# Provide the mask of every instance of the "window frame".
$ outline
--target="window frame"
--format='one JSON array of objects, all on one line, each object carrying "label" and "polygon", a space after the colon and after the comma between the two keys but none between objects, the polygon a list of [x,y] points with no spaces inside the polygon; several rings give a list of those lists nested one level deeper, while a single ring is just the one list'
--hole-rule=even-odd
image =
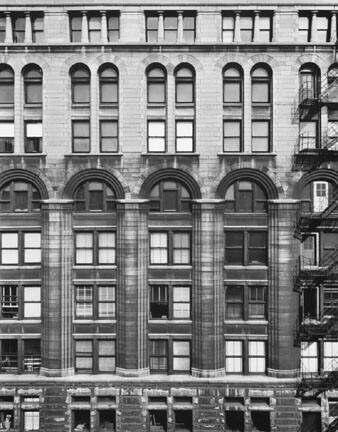
[{"label": "window frame", "polygon": [[[267,311],[268,303],[267,305],[268,284],[257,281],[257,283],[225,283],[224,287],[225,293],[225,321],[262,321],[267,321]],[[260,288],[263,292],[263,300],[256,300],[251,298],[251,294],[254,288]],[[251,305],[260,305],[263,307],[264,313],[259,315],[257,314],[253,314],[250,309]],[[231,305],[240,306],[240,314],[235,315],[231,316],[228,312],[231,307]],[[238,290],[240,295],[238,298],[228,298],[228,292],[233,289]]]},{"label": "window frame", "polygon": [[[191,368],[191,352],[192,346],[191,339],[189,338],[170,337],[164,338],[156,338],[152,337],[148,339],[149,353],[149,358],[150,374],[163,374],[167,375],[178,374],[190,374]],[[174,354],[174,342],[184,342],[189,343],[189,356],[185,355],[180,355]],[[174,358],[189,358],[189,369],[174,369]],[[157,353],[153,353],[152,346],[153,342],[162,342],[164,347],[166,347],[166,352],[161,354]],[[156,368],[152,368],[152,358],[156,358],[165,359],[166,367],[160,369]]]},{"label": "window frame", "polygon": [[[191,230],[180,230],[176,229],[160,230],[155,230],[151,229],[149,232],[149,266],[191,266],[192,260],[192,234]],[[189,262],[185,263],[175,263],[174,256],[174,250],[187,250],[184,248],[182,249],[178,248],[174,248],[174,234],[189,234]],[[166,263],[159,263],[153,262],[152,257],[152,249],[161,249],[166,251],[167,257]],[[166,247],[156,248],[152,246],[151,239],[154,234],[161,234],[166,236]]]},{"label": "window frame", "polygon": [[[25,141],[25,153],[42,153],[43,145],[43,124],[41,120],[26,120],[24,121]],[[28,125],[32,125],[30,124],[37,124],[35,125],[41,124],[41,137],[35,136],[37,137],[28,137]],[[30,151],[28,149],[31,147],[34,149]]]},{"label": "window frame", "polygon": [[[114,321],[116,320],[116,284],[108,282],[106,283],[86,281],[86,283],[74,283],[74,313],[73,315],[75,320],[88,320],[95,321],[97,320]],[[91,294],[90,298],[88,300],[81,303],[77,300],[78,298],[78,287],[83,287],[90,288]],[[100,288],[107,288],[112,289],[113,295],[113,300],[103,301],[100,297]],[[107,315],[103,316],[100,312],[100,304],[112,304],[114,312],[111,316]],[[91,313],[87,315],[82,315],[78,314],[77,306],[80,304],[85,304],[91,306]]]},{"label": "window frame", "polygon": [[12,76],[10,77],[0,77],[0,86],[1,88],[5,87],[5,88],[9,89],[10,95],[10,100],[8,100],[4,102],[2,102],[2,98],[0,96],[0,103],[1,107],[8,106],[14,106],[14,94],[15,78],[15,74],[13,70],[10,66],[6,64],[2,64],[0,68],[0,72],[4,71],[8,71],[8,73]]},{"label": "window frame", "polygon": [[[191,285],[187,284],[167,283],[149,283],[149,321],[160,320],[168,320],[191,321],[191,309],[192,305],[191,300]],[[189,317],[181,317],[175,316],[175,304],[182,304],[180,303],[189,305],[188,309],[189,311]],[[175,301],[175,290],[180,288],[189,289],[189,301]],[[152,305],[163,305],[166,309],[166,315],[159,317],[152,317]],[[153,292],[155,288],[159,288],[160,286],[165,292],[165,301],[158,300],[154,300]]]},{"label": "window frame", "polygon": [[[117,12],[113,12],[113,11],[107,13],[107,35],[108,43],[111,43],[119,41],[120,37],[120,14]],[[117,22],[117,26],[114,27],[111,22],[111,18],[116,20],[113,20]]]},{"label": "window frame", "polygon": [[[88,180],[83,182],[75,189],[73,197],[74,201],[74,213],[88,213],[95,214],[110,213],[116,211],[116,194],[112,186],[99,179],[93,179]],[[98,183],[102,184],[102,209],[91,209],[90,203],[91,199],[90,194],[91,196],[90,185],[92,183]],[[83,198],[79,200],[78,195],[82,187],[83,189]],[[83,205],[84,209],[82,210],[78,208],[79,203]],[[113,192],[109,195],[109,191]]]},{"label": "window frame", "polygon": [[[100,153],[110,154],[113,153],[118,153],[119,151],[119,124],[118,119],[113,118],[115,119],[100,119],[99,123],[100,129]],[[105,123],[110,123],[116,125],[116,136],[112,135],[113,136],[103,136],[102,133],[102,125]],[[111,142],[116,142],[116,148],[112,150],[103,150],[103,144],[102,140],[104,139],[109,139],[114,141]]]},{"label": "window frame", "polygon": [[[232,63],[228,64],[224,67],[222,77],[223,75],[223,105],[226,106],[233,105],[237,106],[243,104],[243,72],[241,68],[236,64],[230,64]],[[226,85],[236,84],[239,88],[239,99],[237,100],[226,99]],[[234,76],[226,76],[226,72],[231,69],[235,69],[238,73],[238,76],[232,75]]]},{"label": "window frame", "polygon": [[[25,106],[34,106],[39,107],[43,105],[43,72],[41,68],[37,65],[30,65],[23,70],[24,95],[24,102]],[[38,94],[37,101],[33,101],[30,99],[28,89],[33,87]],[[40,77],[27,77],[27,74],[32,71],[35,71],[39,73]]]},{"label": "window frame", "polygon": [[[174,178],[167,178],[169,179],[164,179],[154,184],[150,192],[149,200],[150,202],[150,207],[149,211],[152,213],[191,213],[192,208],[191,204],[192,198],[191,192],[189,190],[185,185],[178,181]],[[176,199],[176,210],[167,210],[165,191],[176,191],[177,194]],[[165,189],[165,183],[176,183],[176,189]],[[154,197],[152,193],[155,188],[158,188],[158,196]],[[189,198],[183,196],[185,189],[188,195],[190,195]],[[187,211],[187,206],[189,207]]]},{"label": "window frame", "polygon": [[[225,228],[224,232],[225,234],[225,249],[224,258],[225,266],[238,266],[253,267],[251,266],[267,267],[269,258],[268,253],[268,230],[265,228],[247,228],[231,229]],[[265,234],[265,264],[253,264],[249,263],[249,253],[250,249],[264,249],[260,246],[254,247],[250,246],[250,237],[249,237],[251,233],[256,234]],[[227,250],[232,251],[230,250],[237,249],[242,251],[242,258],[241,263],[232,263],[227,261]],[[226,240],[227,233],[233,233],[241,234],[242,242],[241,240],[241,245],[227,246],[227,238]]]},{"label": "window frame", "polygon": [[[90,153],[91,151],[91,130],[90,119],[72,119],[71,124],[72,122],[72,153],[76,154],[79,153]],[[84,136],[75,136],[75,126],[76,122],[78,125],[79,123],[88,125],[88,136],[82,135]],[[87,143],[88,148],[87,150],[83,150],[83,148],[81,151],[75,150],[76,145],[75,140],[80,140],[88,140],[88,145]]]},{"label": "window frame", "polygon": [[[88,67],[84,65],[75,65],[71,68],[70,73],[71,95],[71,103],[73,107],[80,106],[90,106],[91,96],[91,73]],[[86,92],[88,92],[88,99],[84,100],[77,100],[78,98],[77,91],[78,93],[77,87],[78,85],[87,86]],[[88,75],[79,77],[74,76],[78,71],[82,71],[84,73]]]},{"label": "window frame", "polygon": [[[251,152],[254,153],[271,153],[272,141],[271,120],[269,119],[252,119],[251,124],[252,129],[251,138]],[[268,135],[254,135],[253,125],[256,123],[266,123],[267,125],[267,129]],[[265,139],[267,144],[267,149],[263,150],[255,150],[254,147],[254,139],[257,139],[255,138],[264,139]]]},{"label": "window frame", "polygon": [[[159,18],[158,14],[154,13],[147,13],[146,16],[146,24],[145,28],[146,34],[146,42],[149,43],[157,43],[158,41],[159,35],[158,30]],[[150,27],[149,23],[150,19],[155,19],[156,21],[154,25],[154,28],[150,28]],[[153,39],[151,36],[153,34],[155,35],[156,32],[156,38]]]},{"label": "window frame", "polygon": [[[166,153],[167,151],[167,123],[165,119],[148,119],[147,122],[147,153]],[[164,136],[160,135],[158,136],[154,135],[150,135],[150,125],[157,123],[163,125],[164,132]],[[163,145],[162,149],[160,150],[151,150],[150,139],[154,139],[163,141],[162,145]]]},{"label": "window frame", "polygon": [[[44,41],[44,14],[35,14],[31,16],[32,28],[32,43],[38,44],[39,43],[43,43]],[[41,28],[38,24],[36,23],[38,22],[42,22]]]},{"label": "window frame", "polygon": [[[77,13],[72,13],[69,17],[70,40],[70,42],[75,43],[81,43],[82,35],[82,19],[81,14]],[[73,21],[74,20],[75,22],[75,18],[79,20],[80,24],[79,28],[75,28]]]},{"label": "window frame", "polygon": [[[268,197],[266,192],[263,187],[256,182],[249,180],[251,179],[241,178],[230,184],[226,190],[224,199],[225,203],[225,213],[236,213],[249,214],[253,213],[266,214],[267,212],[267,203]],[[241,191],[251,191],[251,209],[242,209],[242,203],[243,197],[241,197]],[[251,184],[251,189],[240,189],[240,183],[242,182]],[[233,199],[227,199],[227,194],[231,187],[232,189]],[[264,203],[265,209],[263,210],[259,207],[262,202]],[[260,198],[260,192],[265,195],[265,199]]]},{"label": "window frame", "polygon": [[[116,367],[116,338],[110,337],[106,337],[98,335],[90,338],[86,337],[78,337],[74,338],[74,356],[75,374],[83,373],[90,374],[100,374],[115,373]],[[114,358],[114,365],[113,370],[109,371],[100,370],[100,358]],[[99,349],[100,342],[109,342],[112,344],[114,355],[106,354],[100,354]],[[91,367],[85,368],[77,368],[77,359],[82,358],[91,359]],[[91,347],[91,351],[77,351],[77,342],[89,342]]]},{"label": "window frame", "polygon": [[[119,103],[119,73],[117,69],[114,64],[105,64],[100,67],[98,71],[99,89],[99,100],[100,106],[105,107],[117,107]],[[106,101],[103,100],[103,85],[107,85],[108,83],[116,88],[116,100]],[[108,77],[102,76],[102,74],[106,69],[111,69],[115,71],[116,75]]]},{"label": "window frame", "polygon": [[[77,228],[74,231],[74,265],[83,267],[84,266],[102,266],[106,267],[111,266],[116,267],[116,252],[117,248],[116,241],[116,230],[113,229],[109,230],[103,230],[99,229],[95,230],[88,230]],[[91,234],[92,238],[92,247],[85,247],[77,248],[77,234]],[[77,253],[79,249],[92,250],[92,263],[79,263],[77,257]],[[114,234],[115,240],[114,245],[108,248],[106,247],[99,247],[99,236],[108,234]],[[114,258],[113,262],[109,263],[100,263],[99,257],[99,253],[103,248],[103,250],[108,249],[114,251]]]},{"label": "window frame", "polygon": [[[42,251],[41,246],[41,231],[33,230],[2,230],[0,233],[0,266],[14,266],[18,267],[19,266],[41,266],[42,260],[34,262],[26,261],[25,256],[25,252],[29,249]],[[3,249],[2,244],[2,234],[17,234],[17,247],[7,248]],[[34,247],[35,248],[29,247],[25,247],[24,243],[26,234],[40,234],[40,248]],[[3,263],[3,250],[16,250],[18,258],[16,263]]]},{"label": "window frame", "polygon": [[[186,106],[191,107],[195,106],[196,97],[195,92],[195,86],[196,76],[195,71],[190,65],[186,64],[180,64],[176,69],[174,74],[175,78],[175,103],[176,107],[182,107]],[[192,96],[191,100],[187,101],[180,101],[178,95],[179,97],[180,91],[179,87],[183,85],[190,85],[192,92],[191,96]],[[187,69],[190,71],[191,75],[182,76],[178,76],[178,75],[182,69]]]},{"label": "window frame", "polygon": [[[239,153],[243,152],[243,129],[242,125],[243,123],[242,119],[223,119],[223,152],[226,153],[235,153],[233,152]],[[225,135],[226,129],[226,125],[230,123],[235,123],[239,125],[239,135]],[[239,140],[238,147],[237,151],[233,149],[229,150],[226,147],[226,139],[230,140],[233,139]]]},{"label": "window frame", "polygon": [[[4,183],[0,189],[0,203],[8,203],[8,209],[2,210],[0,205],[0,213],[18,213],[16,214],[25,213],[23,214],[32,213],[36,213],[40,211],[40,205],[36,206],[36,204],[41,202],[41,195],[39,190],[34,184],[30,182],[23,181],[19,180],[12,180],[6,183]],[[27,210],[16,209],[16,202],[15,193],[16,195],[15,187],[15,183],[23,183],[27,184]],[[9,200],[1,199],[1,191],[8,187],[9,189]],[[34,192],[39,195],[39,199],[33,199]]]},{"label": "window frame", "polygon": [[[222,42],[225,43],[229,43],[234,42],[235,32],[235,15],[232,13],[223,13],[222,18]],[[232,26],[230,27],[225,27],[225,18],[230,19],[231,17],[232,21]],[[226,36],[225,38],[225,34],[231,34],[231,37],[227,38]]]},{"label": "window frame", "polygon": [[[166,106],[167,102],[167,74],[165,68],[161,65],[155,64],[147,68],[146,74],[147,96],[147,105],[151,107],[162,106],[160,107]],[[150,97],[150,87],[154,85],[161,85],[163,88],[163,101],[152,101]],[[163,73],[163,76],[154,77],[150,76],[152,71],[158,69]]]},{"label": "window frame", "polygon": [[[195,151],[195,120],[193,119],[176,119],[175,122],[175,152],[179,154],[180,153],[194,153]],[[183,123],[190,124],[191,124],[192,128],[192,135],[178,135],[178,125]],[[184,140],[188,139],[191,140],[191,150],[179,150],[179,141],[183,139]]]},{"label": "window frame", "polygon": [[[10,120],[8,121],[0,121],[0,152],[2,154],[9,154],[14,153],[15,136],[14,127],[14,120]],[[4,132],[1,132],[1,125],[10,125],[13,130],[12,135],[13,136],[1,136]],[[3,152],[2,150],[3,147]]]}]

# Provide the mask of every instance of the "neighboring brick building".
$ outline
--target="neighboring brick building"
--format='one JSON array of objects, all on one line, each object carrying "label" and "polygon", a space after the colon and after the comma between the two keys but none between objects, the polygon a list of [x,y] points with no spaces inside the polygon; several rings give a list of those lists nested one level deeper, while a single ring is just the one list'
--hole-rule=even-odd
[{"label": "neighboring brick building", "polygon": [[338,114],[337,3],[333,0],[318,2],[285,0],[229,2],[205,0],[145,2],[96,0],[6,0],[0,4],[0,424],[7,430],[60,432],[99,431],[141,432],[273,431],[332,432],[338,422],[338,345],[337,220]]}]

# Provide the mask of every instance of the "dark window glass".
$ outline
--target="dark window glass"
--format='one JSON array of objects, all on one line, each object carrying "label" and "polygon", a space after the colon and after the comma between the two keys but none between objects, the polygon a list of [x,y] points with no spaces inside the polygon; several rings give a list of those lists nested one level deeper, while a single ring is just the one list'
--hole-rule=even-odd
[{"label": "dark window glass", "polygon": [[81,42],[82,30],[82,17],[80,16],[74,16],[70,18],[71,32],[71,42]]},{"label": "dark window glass", "polygon": [[147,93],[148,103],[153,104],[164,104],[166,101],[166,76],[165,72],[162,68],[158,67],[154,67],[147,71]]},{"label": "dark window glass", "polygon": [[40,211],[40,202],[41,198],[40,194],[36,188],[30,183],[23,182],[19,181],[12,181],[4,185],[0,190],[0,211],[7,212],[20,212],[24,211],[27,212]]},{"label": "dark window glass", "polygon": [[78,66],[71,71],[72,98],[72,104],[90,104],[90,72],[86,67],[82,66]]},{"label": "dark window glass", "polygon": [[2,340],[1,343],[1,369],[7,372],[17,368],[18,366],[18,353],[17,340],[13,339],[10,339],[6,340]]},{"label": "dark window glass", "polygon": [[14,73],[12,69],[8,66],[4,65],[0,65],[0,104],[14,104]]},{"label": "dark window glass", "polygon": [[146,38],[147,42],[157,42],[158,40],[158,16],[147,16],[146,21]]},{"label": "dark window glass", "polygon": [[108,41],[111,42],[115,42],[119,40],[119,16],[117,15],[108,15],[107,19],[108,35]]},{"label": "dark window glass", "polygon": [[257,265],[267,265],[267,236],[266,232],[249,232],[248,251],[248,264]]},{"label": "dark window glass", "polygon": [[236,67],[230,66],[225,69],[223,76],[223,99],[224,103],[242,103],[242,75],[240,71]]},{"label": "dark window glass", "polygon": [[150,362],[150,371],[153,373],[168,373],[168,345],[167,340],[151,340],[149,348]]},{"label": "dark window glass", "polygon": [[269,73],[264,67],[258,67],[253,70],[251,74],[252,84],[252,103],[270,103],[270,77]]},{"label": "dark window glass", "polygon": [[225,196],[225,210],[231,212],[266,212],[266,203],[267,197],[265,193],[261,187],[255,183],[249,181],[245,181],[241,180],[234,183],[227,189]]},{"label": "dark window glass", "polygon": [[73,130],[73,152],[75,153],[80,152],[89,152],[90,150],[90,122],[88,121],[74,121],[72,122]]},{"label": "dark window glass", "polygon": [[118,120],[104,120],[100,122],[100,152],[118,152]]},{"label": "dark window glass", "polygon": [[25,38],[25,17],[23,16],[19,15],[14,17],[13,22],[13,42],[18,43],[23,43]]},{"label": "dark window glass", "polygon": [[25,98],[25,104],[42,104],[42,70],[37,66],[33,66],[26,69],[23,73],[24,80]]},{"label": "dark window glass", "polygon": [[169,316],[168,290],[168,285],[154,285],[150,287],[150,318],[155,319],[159,319],[168,318]]},{"label": "dark window glass", "polygon": [[4,43],[5,42],[6,30],[6,20],[5,16],[0,16],[0,43]]},{"label": "dark window glass", "polygon": [[186,104],[184,103],[190,104],[194,103],[194,75],[191,69],[184,66],[179,68],[176,72],[175,76],[176,84],[176,103],[179,104]]},{"label": "dark window glass", "polygon": [[40,43],[44,41],[44,17],[42,16],[32,16],[32,39],[33,43]]},{"label": "dark window glass", "polygon": [[244,237],[244,233],[240,231],[226,231],[225,246],[225,260],[226,264],[237,265],[243,265],[244,261],[244,242],[243,244]]},{"label": "dark window glass", "polygon": [[243,319],[243,286],[239,285],[230,285],[226,287],[226,319]]},{"label": "dark window glass", "polygon": [[88,181],[81,184],[76,190],[74,195],[75,207],[75,211],[91,211],[95,212],[100,211],[111,211],[115,209],[116,205],[116,199],[114,191],[105,183],[98,181]]},{"label": "dark window glass", "polygon": [[118,73],[114,66],[106,66],[99,71],[100,98],[100,104],[118,104]]},{"label": "dark window glass", "polygon": [[181,184],[172,180],[166,180],[160,182],[154,186],[150,194],[150,211],[173,212],[191,212],[191,196],[187,189]]}]

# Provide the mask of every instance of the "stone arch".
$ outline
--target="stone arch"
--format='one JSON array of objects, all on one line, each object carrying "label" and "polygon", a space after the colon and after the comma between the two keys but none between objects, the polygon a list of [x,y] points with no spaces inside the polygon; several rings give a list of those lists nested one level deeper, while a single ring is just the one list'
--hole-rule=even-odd
[{"label": "stone arch", "polygon": [[303,175],[296,185],[294,189],[294,198],[299,199],[303,190],[308,184],[318,180],[327,181],[332,184],[338,187],[338,179],[337,172],[333,170],[329,169],[319,169],[314,171],[306,173],[307,174]]},{"label": "stone arch", "polygon": [[38,175],[30,171],[25,170],[21,169],[10,169],[0,174],[0,188],[7,183],[14,180],[19,180],[26,181],[33,184],[37,188],[41,195],[41,199],[45,200],[49,198],[49,193],[45,183]]}]

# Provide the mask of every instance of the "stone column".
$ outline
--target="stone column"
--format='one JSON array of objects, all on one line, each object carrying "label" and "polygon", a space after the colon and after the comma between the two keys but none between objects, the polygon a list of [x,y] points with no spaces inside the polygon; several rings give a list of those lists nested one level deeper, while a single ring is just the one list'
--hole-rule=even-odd
[{"label": "stone column", "polygon": [[259,11],[255,11],[254,14],[254,28],[253,41],[256,42],[260,42],[260,15]]},{"label": "stone column", "polygon": [[106,11],[101,11],[101,43],[107,43],[108,41],[108,33],[107,16]]},{"label": "stone column", "polygon": [[271,22],[271,41],[272,43],[276,43],[278,39],[277,34],[278,36],[277,27],[277,15],[276,10],[274,10],[272,15]]},{"label": "stone column", "polygon": [[163,11],[159,11],[158,14],[158,42],[163,42],[164,40],[164,22]]},{"label": "stone column", "polygon": [[148,207],[147,200],[136,200],[120,200],[117,209],[117,237],[118,259],[117,264],[118,268],[117,301],[117,366],[116,371],[118,375],[129,376],[140,376],[149,374],[148,361],[147,327],[148,321],[148,288],[147,284],[148,254]]},{"label": "stone column", "polygon": [[81,42],[83,43],[87,43],[89,42],[89,38],[88,21],[87,13],[86,11],[82,11],[82,18],[81,37]]},{"label": "stone column", "polygon": [[299,301],[299,296],[293,289],[295,269],[299,254],[299,241],[294,236],[294,231],[299,201],[295,200],[278,199],[269,201],[269,260],[268,317],[269,352],[268,367],[268,375],[279,377],[291,377],[296,376],[299,365],[299,349],[295,345],[296,326],[298,321]]},{"label": "stone column", "polygon": [[178,29],[177,37],[177,41],[178,43],[182,43],[184,39],[183,32],[183,11],[178,11],[178,25],[177,29]]},{"label": "stone column", "polygon": [[311,41],[312,43],[316,43],[317,41],[317,11],[313,11],[312,14],[311,32]]},{"label": "stone column", "polygon": [[13,43],[13,30],[11,16],[10,12],[5,12],[6,21],[5,38],[5,43]]},{"label": "stone column", "polygon": [[214,377],[224,375],[224,333],[223,329],[224,321],[223,311],[224,307],[223,269],[224,265],[224,243],[223,200],[196,200],[193,206],[193,265],[192,308],[193,314],[192,318],[193,326],[192,353],[192,375],[202,377]]},{"label": "stone column", "polygon": [[336,43],[337,41],[337,22],[336,18],[337,14],[336,11],[332,11],[331,16],[331,27],[330,42],[332,43]]},{"label": "stone column", "polygon": [[235,14],[234,31],[234,42],[239,42],[241,41],[240,30],[240,12],[236,12]]},{"label": "stone column", "polygon": [[26,11],[25,14],[25,37],[24,42],[27,43],[32,43],[32,28],[31,17],[30,12]]},{"label": "stone column", "polygon": [[73,254],[72,213],[73,202],[69,200],[53,200],[42,201],[42,247],[43,251],[42,264],[42,363],[41,374],[47,376],[65,376],[74,374],[73,360],[72,333],[72,276]]}]

